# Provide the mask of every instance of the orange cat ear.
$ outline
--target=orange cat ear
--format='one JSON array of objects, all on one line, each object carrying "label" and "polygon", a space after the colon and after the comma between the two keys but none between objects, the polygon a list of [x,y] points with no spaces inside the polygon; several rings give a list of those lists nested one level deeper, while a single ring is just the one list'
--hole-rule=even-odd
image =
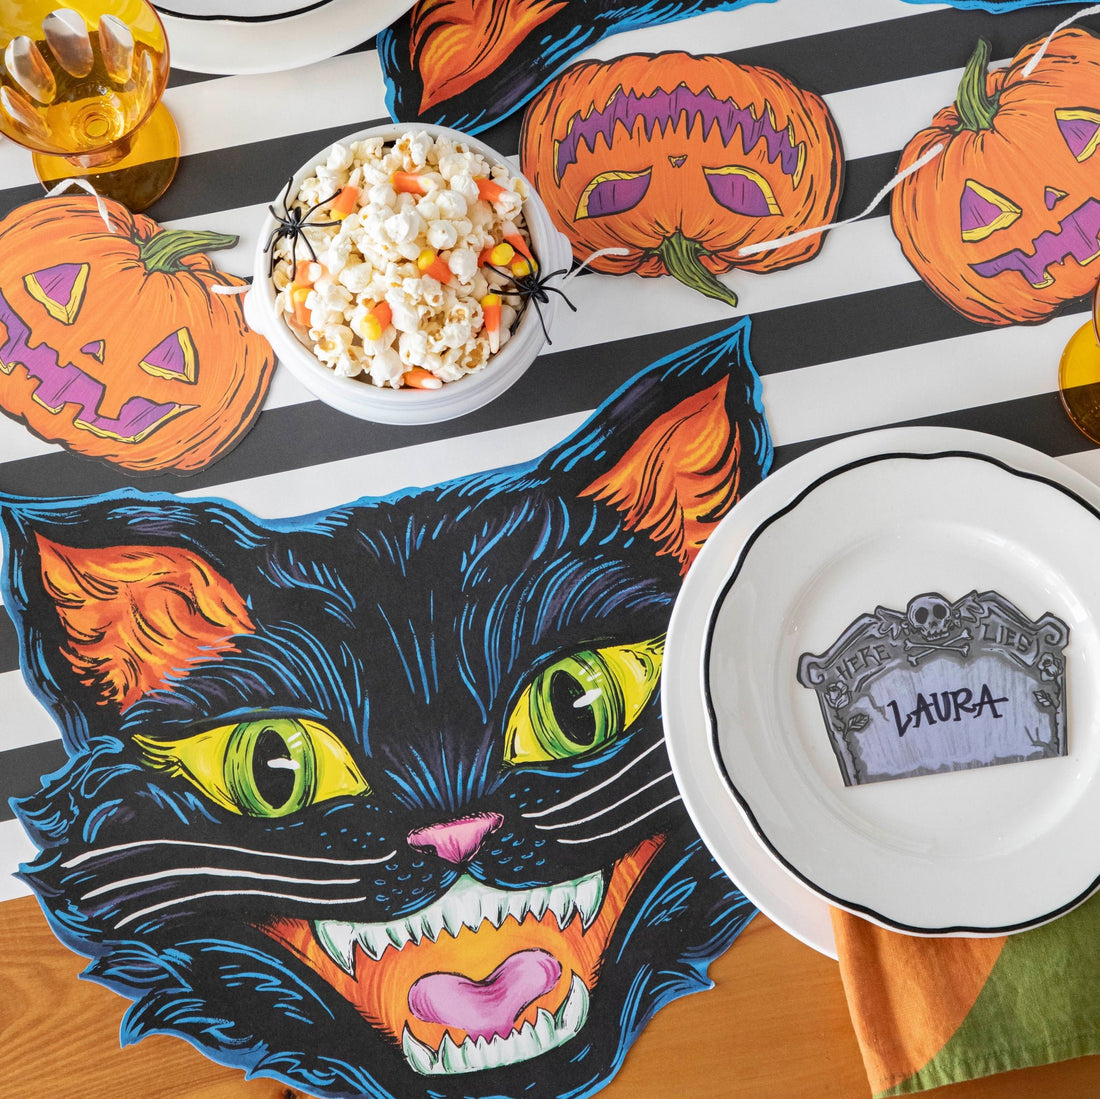
[{"label": "orange cat ear", "polygon": [[219,654],[233,650],[232,637],[254,631],[245,601],[231,584],[198,555],[186,549],[162,546],[112,546],[104,548],[80,548],[61,545],[36,534],[44,590],[53,601],[69,645],[62,652],[84,686],[100,691],[101,701],[125,710],[149,690],[167,685],[197,663],[219,658]]},{"label": "orange cat ear", "polygon": [[581,493],[609,503],[624,513],[626,527],[645,533],[658,545],[657,553],[676,556],[684,574],[712,529],[741,495],[742,441],[738,423],[730,419],[727,409],[728,378],[724,378],[666,411],[645,428],[617,463],[594,481]]}]

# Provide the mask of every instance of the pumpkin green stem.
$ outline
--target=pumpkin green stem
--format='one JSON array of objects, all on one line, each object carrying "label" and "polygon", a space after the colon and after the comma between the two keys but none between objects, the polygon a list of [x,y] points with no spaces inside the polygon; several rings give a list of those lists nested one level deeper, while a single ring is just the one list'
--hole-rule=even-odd
[{"label": "pumpkin green stem", "polygon": [[655,251],[668,272],[684,284],[710,297],[726,302],[732,307],[736,307],[738,299],[735,293],[719,281],[700,261],[700,256],[707,253],[699,242],[684,236],[678,229],[671,236],[664,239]]},{"label": "pumpkin green stem", "polygon": [[965,69],[959,87],[955,104],[955,109],[960,121],[954,133],[992,129],[998,106],[999,96],[990,97],[986,89],[988,68],[991,51],[990,43],[984,39],[980,39]]},{"label": "pumpkin green stem", "polygon": [[236,244],[239,238],[234,235],[198,230],[162,230],[146,240],[139,242],[139,258],[148,271],[173,273],[183,269],[182,259],[199,253],[230,247]]}]

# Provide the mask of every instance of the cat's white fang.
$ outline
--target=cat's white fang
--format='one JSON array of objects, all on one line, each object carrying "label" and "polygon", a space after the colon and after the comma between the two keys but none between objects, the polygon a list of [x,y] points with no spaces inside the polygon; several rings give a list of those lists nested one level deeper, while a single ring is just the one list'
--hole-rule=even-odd
[{"label": "cat's white fang", "polygon": [[553,1016],[545,1008],[540,1008],[537,1012],[535,1024],[533,1028],[533,1035],[540,1049],[548,1046],[553,1037],[555,1028]]},{"label": "cat's white fang", "polygon": [[541,920],[545,914],[550,897],[550,890],[547,888],[540,888],[531,891],[528,895],[528,910],[534,915],[537,920]]},{"label": "cat's white fang", "polygon": [[357,939],[357,930],[355,924],[343,921],[318,921],[315,928],[317,940],[327,955],[349,975],[355,976],[355,961],[354,952]]},{"label": "cat's white fang", "polygon": [[373,960],[377,961],[392,943],[385,926],[381,924],[357,924],[356,929],[357,939],[364,952]]},{"label": "cat's white fang", "polygon": [[402,1034],[402,1049],[410,1066],[421,1075],[441,1075],[497,1068],[522,1062],[561,1045],[576,1035],[586,1021],[589,1003],[589,992],[583,980],[574,974],[566,999],[554,1014],[539,1008],[535,1023],[527,1022],[507,1036],[496,1035],[491,1040],[467,1038],[459,1045],[446,1033],[437,1051],[415,1038],[407,1025]]},{"label": "cat's white fang", "polygon": [[402,1049],[407,1061],[414,1070],[425,1075],[432,1073],[437,1054],[429,1046],[415,1038],[406,1024],[402,1036]]},{"label": "cat's white fang", "polygon": [[576,882],[576,906],[580,913],[583,927],[587,929],[592,923],[602,904],[604,892],[604,880],[602,874],[593,874],[581,879]]},{"label": "cat's white fang", "polygon": [[576,1034],[581,1028],[586,1020],[589,1006],[589,990],[579,976],[574,975],[572,979],[569,994],[554,1016],[556,1033]]},{"label": "cat's white fang", "polygon": [[575,888],[571,885],[556,887],[550,891],[547,907],[549,911],[553,913],[560,929],[564,929],[571,920],[576,910],[575,899]]},{"label": "cat's white fang", "polygon": [[328,956],[347,973],[354,975],[354,943],[358,942],[364,953],[374,961],[379,960],[390,945],[399,951],[409,943],[420,944],[425,938],[435,942],[444,931],[456,938],[464,926],[476,932],[486,920],[498,929],[510,915],[520,924],[529,913],[541,920],[550,911],[560,928],[565,928],[579,912],[584,929],[590,926],[604,899],[603,873],[596,872],[572,881],[530,890],[501,890],[483,885],[467,875],[462,875],[441,899],[409,916],[386,923],[374,923],[320,920],[314,923],[315,937]]}]

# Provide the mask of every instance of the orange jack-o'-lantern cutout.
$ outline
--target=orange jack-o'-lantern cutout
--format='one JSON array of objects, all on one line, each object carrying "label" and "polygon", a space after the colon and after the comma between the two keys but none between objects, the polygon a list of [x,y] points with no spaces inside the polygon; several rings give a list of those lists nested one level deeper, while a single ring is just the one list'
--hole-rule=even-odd
[{"label": "orange jack-o'-lantern cutout", "polygon": [[164,230],[155,222],[108,201],[109,229],[93,197],[41,199],[15,210],[0,223],[0,407],[43,439],[137,472],[190,472],[207,467],[244,436],[259,410],[275,363],[269,343],[246,326],[239,297],[213,293],[212,286],[244,286],[243,280],[216,270],[202,251],[235,243],[236,238],[215,233]]},{"label": "orange jack-o'-lantern cutout", "polygon": [[670,52],[658,55],[626,55],[608,63],[582,62],[571,67],[541,92],[526,112],[521,139],[521,164],[581,261],[600,248],[626,248],[626,255],[598,257],[592,266],[606,272],[636,271],[649,277],[668,273],[708,295],[736,305],[736,296],[714,276],[736,267],[763,272],[812,259],[822,245],[817,235],[746,256],[739,249],[831,221],[838,202],[842,160],[835,126],[824,101],[771,70],[734,64],[722,58]]},{"label": "orange jack-o'-lantern cutout", "polygon": [[1033,43],[1021,50],[1008,68],[988,73],[989,43],[980,42],[965,71],[955,103],[937,113],[931,126],[914,137],[901,156],[901,171],[941,144],[942,152],[898,184],[892,199],[892,225],[907,258],[927,284],[958,312],[986,324],[1031,323],[1046,319],[1063,303],[1092,291],[1100,277],[1100,130],[1100,39],[1082,30],[1066,29],[1053,36],[1041,58],[1027,71],[1041,43]]}]

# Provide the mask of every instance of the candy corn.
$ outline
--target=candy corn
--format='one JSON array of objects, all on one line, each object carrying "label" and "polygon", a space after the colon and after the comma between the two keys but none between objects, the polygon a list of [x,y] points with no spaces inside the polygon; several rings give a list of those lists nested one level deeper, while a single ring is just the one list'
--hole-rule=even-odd
[{"label": "candy corn", "polygon": [[500,346],[500,337],[502,298],[499,294],[488,293],[479,300],[483,310],[484,328],[487,334],[491,353],[496,353]]},{"label": "candy corn", "polygon": [[513,246],[504,241],[484,250],[479,255],[479,267],[488,264],[499,267],[507,266],[512,260],[515,254]]},{"label": "candy corn", "polygon": [[478,189],[479,198],[489,202],[497,202],[503,194],[507,193],[506,189],[495,181],[483,176],[479,176],[474,179]]},{"label": "candy corn", "polygon": [[359,196],[359,189],[352,185],[344,185],[332,200],[329,209],[329,213],[338,220],[343,220],[354,210]]},{"label": "candy corn", "polygon": [[427,275],[444,284],[450,281],[452,274],[447,262],[433,249],[425,248],[420,253],[417,259],[417,267],[423,274]]},{"label": "candy corn", "polygon": [[424,195],[428,193],[428,187],[424,179],[416,173],[397,170],[392,173],[391,182],[396,193],[407,193]]},{"label": "candy corn", "polygon": [[367,313],[357,325],[358,334],[367,342],[374,341],[380,339],[392,320],[392,310],[388,303],[383,300],[369,309]]},{"label": "candy corn", "polygon": [[516,251],[526,258],[530,265],[531,270],[537,270],[538,265],[526,242],[513,222],[505,221],[502,226],[504,239],[513,246]]},{"label": "candy corn", "polygon": [[311,324],[311,312],[306,307],[305,303],[311,288],[307,286],[295,286],[291,289],[290,298],[293,309],[294,322],[301,327],[309,328]]},{"label": "candy corn", "polygon": [[401,377],[405,386],[422,389],[437,389],[442,387],[442,380],[427,370],[421,367],[414,366]]}]

